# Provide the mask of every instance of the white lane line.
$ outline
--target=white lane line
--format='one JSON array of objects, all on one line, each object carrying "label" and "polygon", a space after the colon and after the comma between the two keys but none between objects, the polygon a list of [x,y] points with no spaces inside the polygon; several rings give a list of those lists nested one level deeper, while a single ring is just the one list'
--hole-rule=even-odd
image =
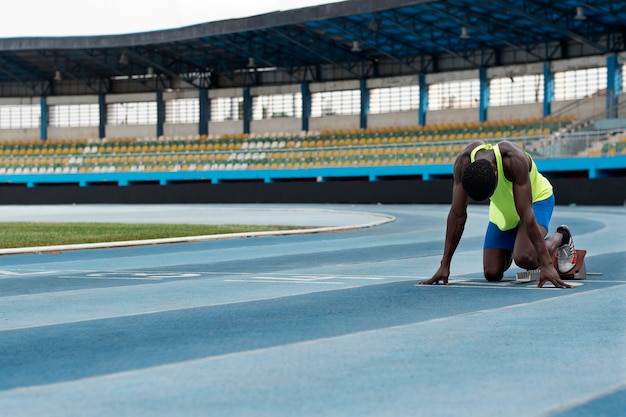
[{"label": "white lane line", "polygon": [[[271,275],[250,276],[246,279],[225,279],[224,282],[257,283],[280,283],[278,282],[291,283],[318,284],[331,284],[338,285],[346,283],[341,281],[382,281],[393,277],[345,275],[309,274],[305,275],[300,274],[288,275],[289,274],[281,276]],[[409,277],[414,280],[416,277]]]},{"label": "white lane line", "polygon": [[62,271],[51,270],[43,271],[30,271],[26,270],[24,271],[20,271],[0,270],[0,280],[5,279],[11,279],[17,277],[22,277],[37,276],[48,275],[58,273]]},{"label": "white lane line", "polygon": [[324,281],[302,281],[292,280],[270,279],[257,279],[253,280],[224,280],[224,282],[249,283],[278,283],[299,284],[332,285],[340,285],[344,284],[343,282],[333,281],[334,282]]},{"label": "white lane line", "polygon": [[133,272],[117,271],[115,272],[94,272],[83,275],[61,276],[57,278],[70,279],[86,279],[109,280],[140,280],[159,281],[167,279],[184,279],[201,277],[202,273],[188,273],[166,272],[153,271],[151,272]]},{"label": "white lane line", "polygon": [[[547,283],[541,288],[537,288],[536,286],[539,282],[521,283],[517,283],[513,281],[508,281],[496,283],[468,281],[456,281],[450,280],[448,286],[442,285],[423,285],[417,284],[414,286],[423,288],[426,287],[438,287],[440,286],[448,288],[470,288],[477,289],[486,288],[501,289],[505,290],[509,289],[518,290],[542,290],[546,289],[557,290],[561,289],[555,287],[551,284]],[[575,287],[584,285],[584,283],[577,281],[565,281],[569,284]]]},{"label": "white lane line", "polygon": [[535,415],[534,417],[548,417],[556,414],[563,411],[570,410],[575,408],[586,404],[592,401],[618,392],[622,390],[626,389],[626,384],[617,384],[598,391],[592,393],[565,404],[546,410],[540,413]]}]

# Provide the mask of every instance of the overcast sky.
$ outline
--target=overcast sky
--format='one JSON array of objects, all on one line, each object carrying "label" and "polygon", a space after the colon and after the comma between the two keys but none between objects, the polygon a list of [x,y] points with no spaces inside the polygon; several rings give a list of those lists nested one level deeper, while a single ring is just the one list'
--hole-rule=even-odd
[{"label": "overcast sky", "polygon": [[121,34],[173,28],[214,21],[250,16],[280,10],[289,10],[321,4],[338,2],[335,0],[196,0],[18,0],[11,0],[3,8],[0,18],[0,37],[57,36],[72,36]]}]

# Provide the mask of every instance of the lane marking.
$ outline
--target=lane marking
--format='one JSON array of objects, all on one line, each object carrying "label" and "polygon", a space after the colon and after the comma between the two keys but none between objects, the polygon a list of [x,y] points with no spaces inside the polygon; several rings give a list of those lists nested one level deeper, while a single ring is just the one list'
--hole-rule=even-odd
[{"label": "lane marking", "polygon": [[619,392],[626,389],[626,384],[619,384],[607,387],[605,389],[593,392],[575,400],[569,402],[546,410],[540,413],[535,415],[535,417],[548,417],[563,411],[573,410],[593,401]]},{"label": "lane marking", "polygon": [[[493,282],[473,280],[453,279],[449,280],[450,285],[446,286],[441,284],[435,285],[424,285],[416,284],[415,287],[436,287],[441,286],[449,288],[486,288],[509,289],[521,289],[525,290],[530,289],[538,289],[536,290],[549,289],[553,290],[561,288],[554,287],[551,283],[547,282],[542,288],[537,288],[538,281],[521,283],[513,281],[507,281]],[[626,283],[626,281],[620,280],[609,281],[601,280],[586,280],[588,284],[595,283],[602,283],[621,284]],[[586,284],[580,280],[565,280],[565,282],[576,288]]]},{"label": "lane marking", "polygon": [[114,272],[97,272],[87,273],[84,275],[60,276],[57,278],[68,279],[86,279],[109,280],[137,280],[160,281],[167,279],[178,279],[193,278],[202,276],[202,273],[188,273],[166,272],[132,272],[116,271]]},{"label": "lane marking", "polygon": [[[288,283],[311,284],[326,284],[339,285],[346,283],[341,281],[383,281],[388,278],[392,279],[397,277],[366,276],[350,275],[322,274],[286,274],[284,275],[276,274],[270,275],[259,275],[251,276],[245,279],[225,279],[224,282],[253,283]],[[402,277],[405,278],[415,279],[415,277]]]},{"label": "lane marking", "polygon": [[290,280],[268,279],[258,279],[253,281],[249,280],[224,280],[224,282],[245,283],[277,283],[300,284],[306,284],[327,285],[340,285],[344,284],[343,282],[333,281],[335,282],[323,281],[298,281]]},{"label": "lane marking", "polygon": [[48,275],[63,272],[61,271],[52,270],[44,271],[39,270],[35,271],[30,271],[28,270],[20,271],[0,270],[0,279],[9,279],[17,277],[39,276],[40,275]]}]

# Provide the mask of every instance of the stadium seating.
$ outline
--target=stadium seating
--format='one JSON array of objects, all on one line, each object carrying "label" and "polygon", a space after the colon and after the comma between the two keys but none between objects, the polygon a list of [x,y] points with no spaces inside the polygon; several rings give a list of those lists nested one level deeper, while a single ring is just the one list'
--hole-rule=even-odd
[{"label": "stadium seating", "polygon": [[617,137],[610,140],[603,144],[601,149],[594,150],[595,154],[589,156],[607,156],[626,155],[626,133],[622,133]]},{"label": "stadium seating", "polygon": [[[0,173],[54,174],[59,173],[163,171],[198,171],[264,169],[302,169],[322,167],[387,166],[395,165],[450,164],[458,153],[472,140],[514,140],[524,147],[528,142],[551,134],[570,120],[545,118],[541,119],[472,123],[456,123],[419,126],[340,130],[294,134],[275,132],[265,134],[209,136],[146,138],[111,138],[82,140],[6,141],[0,142]],[[622,137],[614,146],[600,152],[608,154],[625,153],[626,140]]]}]

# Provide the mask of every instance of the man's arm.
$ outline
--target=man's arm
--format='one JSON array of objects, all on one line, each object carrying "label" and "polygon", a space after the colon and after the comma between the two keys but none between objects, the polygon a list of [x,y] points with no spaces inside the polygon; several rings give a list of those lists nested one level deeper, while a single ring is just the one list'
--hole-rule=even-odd
[{"label": "man's arm", "polygon": [[462,174],[465,168],[469,163],[469,154],[466,149],[457,159],[454,166],[454,181],[452,197],[452,201],[447,219],[445,236],[444,251],[440,266],[431,279],[420,283],[425,285],[436,284],[441,281],[447,286],[450,272],[450,266],[453,255],[460,241],[463,232],[467,217],[467,213],[468,197],[462,186],[461,182]]},{"label": "man's arm", "polygon": [[532,204],[532,190],[529,173],[529,159],[523,151],[509,154],[503,160],[505,173],[513,184],[513,193],[515,206],[520,219],[535,250],[540,264],[540,281],[538,287],[542,287],[549,280],[555,287],[562,288],[572,287],[562,281],[552,262],[552,259],[547,249],[544,238],[536,220]]}]

